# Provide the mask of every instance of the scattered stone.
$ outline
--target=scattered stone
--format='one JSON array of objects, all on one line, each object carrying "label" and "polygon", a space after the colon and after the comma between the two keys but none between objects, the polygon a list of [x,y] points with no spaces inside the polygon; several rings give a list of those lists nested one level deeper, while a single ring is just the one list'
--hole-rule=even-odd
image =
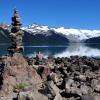
[{"label": "scattered stone", "polygon": [[[52,58],[42,59],[44,63],[38,65],[34,65],[36,64],[32,61],[36,62],[36,58],[27,58],[22,55],[23,54],[18,53],[14,53],[13,56],[14,57],[8,56],[4,58],[5,59],[0,60],[0,77],[1,81],[0,86],[1,87],[0,94],[1,98],[0,100],[11,100],[11,98],[20,98],[23,100],[27,98],[28,98],[31,100],[33,100],[33,98],[36,100],[40,100],[41,97],[45,99],[42,100],[99,100],[100,96],[100,68],[97,70],[93,70],[93,66],[99,66],[92,63],[96,63],[100,65],[100,59],[94,58],[74,57],[74,56],[70,58]],[[9,98],[10,98],[10,99],[6,99],[4,98],[5,96]],[[31,93],[34,96],[32,97],[31,98]],[[52,64],[51,63],[51,61],[53,61]],[[48,63],[45,62],[48,61]],[[30,60],[30,64],[29,62]],[[50,64],[49,63],[50,60]],[[28,97],[27,95],[28,93]]]}]

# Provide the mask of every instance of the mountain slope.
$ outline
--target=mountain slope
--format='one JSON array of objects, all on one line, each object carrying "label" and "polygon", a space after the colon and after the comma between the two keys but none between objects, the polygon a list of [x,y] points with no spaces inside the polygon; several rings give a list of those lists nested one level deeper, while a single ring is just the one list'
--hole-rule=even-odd
[{"label": "mountain slope", "polygon": [[84,42],[87,43],[85,45],[89,47],[96,48],[100,48],[100,37],[95,37],[93,38],[88,39]]},{"label": "mountain slope", "polygon": [[[28,32],[24,31],[24,35],[23,39],[24,45],[65,45],[69,43],[68,39],[65,37],[61,35],[57,34],[53,31],[49,31],[44,34],[39,33],[37,34],[32,34]],[[47,37],[47,34],[51,34],[49,35]]]},{"label": "mountain slope", "polygon": [[85,43],[100,43],[100,37],[93,37],[95,38],[90,38],[85,41]]},{"label": "mountain slope", "polygon": [[0,28],[0,43],[10,43],[9,35],[9,31],[6,29],[4,29]]},{"label": "mountain slope", "polygon": [[[62,35],[58,34],[51,30],[47,30],[49,31],[45,32],[45,34],[43,34],[36,32],[36,34],[32,34],[29,32],[24,31],[23,42],[24,45],[65,45],[69,43],[68,39]],[[0,43],[9,43],[10,45],[11,42],[9,36],[9,31],[6,29],[0,29]]]},{"label": "mountain slope", "polygon": [[84,30],[78,29],[68,28],[68,29],[63,27],[57,28],[50,28],[47,26],[45,26],[34,24],[32,25],[31,25],[28,27],[23,27],[22,29],[34,35],[39,34],[45,34],[46,36],[51,35],[48,31],[52,30],[57,34],[65,36],[70,42],[81,42],[90,38],[99,37],[100,37],[100,30]]},{"label": "mountain slope", "polygon": [[[69,43],[70,42],[82,42],[91,43],[95,43],[99,42],[100,44],[100,30],[84,30],[78,29],[68,28],[68,29],[63,27],[57,28],[50,28],[47,26],[40,25],[34,24],[32,25],[31,25],[28,27],[22,27],[23,32],[24,30],[24,34],[23,41],[24,45],[65,45]],[[7,29],[0,29],[0,43],[9,43],[10,41],[9,37],[9,33]]]}]

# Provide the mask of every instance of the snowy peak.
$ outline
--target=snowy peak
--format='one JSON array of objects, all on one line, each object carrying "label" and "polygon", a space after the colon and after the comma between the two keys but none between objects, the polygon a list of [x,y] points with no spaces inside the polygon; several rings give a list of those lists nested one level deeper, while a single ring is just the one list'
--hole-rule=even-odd
[{"label": "snowy peak", "polygon": [[[66,29],[63,27],[59,27],[61,28],[53,28],[53,30],[54,30],[58,33],[62,33],[63,34],[68,38],[71,40],[72,39],[72,40],[76,39],[75,40],[77,39],[77,42],[79,39],[79,41],[91,38],[95,37],[99,37],[100,35],[100,30],[85,30],[70,28],[71,29]],[[72,37],[72,38],[71,38],[71,37]]]},{"label": "snowy peak", "polygon": [[79,42],[83,40],[85,40],[90,38],[99,37],[100,35],[100,30],[85,30],[70,28],[66,28],[62,27],[58,28],[48,28],[50,27],[43,25],[44,26],[41,25],[33,24],[27,27],[23,27],[22,29],[28,32],[34,34],[32,35],[37,34],[45,34],[46,36],[47,32],[48,34],[50,30],[53,30],[55,33],[63,35],[67,38],[68,38],[70,42]]},{"label": "snowy peak", "polygon": [[51,29],[48,28],[48,26],[44,26],[35,24],[31,24],[33,25],[28,25],[30,26],[26,27],[21,28],[29,32],[33,33],[38,32],[36,33],[42,32],[46,32]]}]

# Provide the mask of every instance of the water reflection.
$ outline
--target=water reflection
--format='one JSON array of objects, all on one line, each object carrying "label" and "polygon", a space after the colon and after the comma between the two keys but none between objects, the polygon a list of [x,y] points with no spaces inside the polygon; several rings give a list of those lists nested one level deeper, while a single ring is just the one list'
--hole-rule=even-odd
[{"label": "water reflection", "polygon": [[[75,55],[82,56],[89,56],[96,57],[100,57],[100,44],[87,44],[89,45],[82,43],[71,43],[71,44],[64,46],[25,46],[24,49],[24,55],[31,57],[34,57],[35,56],[37,52],[41,51],[44,55],[45,57],[51,55],[53,55],[55,57],[67,57]],[[10,46],[7,44],[0,44],[0,56],[7,54],[7,48]]]},{"label": "water reflection", "polygon": [[85,45],[91,48],[93,48],[100,49],[100,43],[86,43]]},{"label": "water reflection", "polygon": [[7,48],[11,45],[7,44],[0,44],[0,56],[6,55],[7,53]]},{"label": "water reflection", "polygon": [[89,47],[90,46],[86,46],[86,44],[82,43],[72,43],[74,44],[70,44],[67,49],[63,52],[55,55],[55,57],[68,57],[76,55],[80,56],[84,56],[95,57],[100,57],[100,46],[97,48],[93,48],[91,47],[95,45],[94,43],[94,45],[92,44],[93,45],[89,44],[92,46]]},{"label": "water reflection", "polygon": [[52,55],[53,56],[57,54],[60,54],[66,50],[68,46],[25,46],[24,49],[24,54],[30,57],[34,57],[36,54],[36,53],[40,52],[39,51],[43,53],[45,57]]}]

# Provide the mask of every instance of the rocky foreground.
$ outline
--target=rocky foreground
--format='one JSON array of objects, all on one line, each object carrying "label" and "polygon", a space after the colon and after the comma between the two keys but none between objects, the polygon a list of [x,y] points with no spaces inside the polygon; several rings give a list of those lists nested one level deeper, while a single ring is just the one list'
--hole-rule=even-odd
[{"label": "rocky foreground", "polygon": [[45,58],[40,57],[32,58],[24,57],[22,54],[16,53],[11,57],[11,56],[0,57],[0,100],[100,100],[100,59],[98,58],[89,58],[84,56],[84,57],[73,56],[69,58],[54,58],[50,57],[45,59]]}]

